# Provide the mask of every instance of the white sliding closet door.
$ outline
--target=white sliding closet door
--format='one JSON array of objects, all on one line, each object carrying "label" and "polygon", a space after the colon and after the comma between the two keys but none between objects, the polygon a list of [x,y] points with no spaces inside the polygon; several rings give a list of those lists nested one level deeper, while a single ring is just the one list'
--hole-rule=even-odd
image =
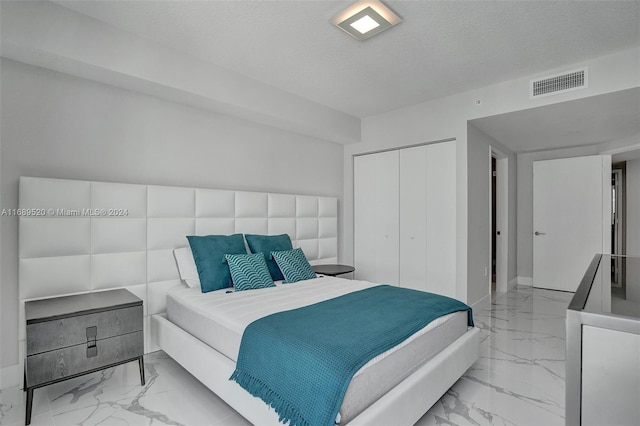
[{"label": "white sliding closet door", "polygon": [[426,291],[427,269],[427,169],[426,164],[427,160],[427,145],[399,150],[400,160],[400,286]]},{"label": "white sliding closet door", "polygon": [[399,278],[399,157],[398,150],[354,157],[354,223],[355,239],[354,243],[356,278],[381,283],[398,284]]}]

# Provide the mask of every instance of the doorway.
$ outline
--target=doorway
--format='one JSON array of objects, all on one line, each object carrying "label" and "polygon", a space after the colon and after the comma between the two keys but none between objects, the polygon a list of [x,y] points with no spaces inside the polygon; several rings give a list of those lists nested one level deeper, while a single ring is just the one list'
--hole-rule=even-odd
[{"label": "doorway", "polygon": [[491,159],[491,207],[492,211],[491,218],[491,242],[492,248],[491,253],[492,259],[491,266],[492,264],[491,277],[491,294],[495,293],[496,289],[496,251],[497,233],[499,232],[496,227],[497,187],[496,157],[492,156]]},{"label": "doorway", "polygon": [[[611,254],[625,255],[625,217],[624,213],[626,208],[625,201],[626,191],[625,184],[626,172],[626,162],[612,164],[611,195]],[[612,257],[611,274],[611,286],[614,288],[622,288],[624,285],[624,278],[623,263],[619,257]]]},{"label": "doorway", "polygon": [[490,151],[490,198],[489,202],[490,210],[490,257],[489,290],[492,295],[498,292],[506,292],[508,285],[508,157],[503,153],[491,146]]}]

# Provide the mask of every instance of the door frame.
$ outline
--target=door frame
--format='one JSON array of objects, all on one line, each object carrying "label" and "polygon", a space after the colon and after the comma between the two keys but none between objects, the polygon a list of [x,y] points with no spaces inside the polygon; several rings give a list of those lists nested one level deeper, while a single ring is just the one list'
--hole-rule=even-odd
[{"label": "door frame", "polygon": [[[496,231],[501,232],[496,237],[496,292],[506,292],[508,289],[508,254],[509,226],[508,207],[509,203],[508,196],[508,173],[509,167],[508,160],[508,156],[497,148],[490,146],[489,149],[489,210],[489,260],[488,264],[492,265],[492,228],[491,224],[493,212],[491,199],[492,195],[492,174],[491,159],[496,158]],[[491,294],[491,274],[488,274],[488,282],[489,294]]]}]

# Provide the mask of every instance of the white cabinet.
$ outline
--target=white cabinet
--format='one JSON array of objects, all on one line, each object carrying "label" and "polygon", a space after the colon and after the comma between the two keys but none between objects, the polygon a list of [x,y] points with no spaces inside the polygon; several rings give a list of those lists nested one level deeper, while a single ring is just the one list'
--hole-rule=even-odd
[{"label": "white cabinet", "polygon": [[455,141],[445,142],[359,156],[354,159],[354,191],[355,265],[357,278],[380,283],[389,283],[451,296],[455,296],[455,228],[456,218]]}]

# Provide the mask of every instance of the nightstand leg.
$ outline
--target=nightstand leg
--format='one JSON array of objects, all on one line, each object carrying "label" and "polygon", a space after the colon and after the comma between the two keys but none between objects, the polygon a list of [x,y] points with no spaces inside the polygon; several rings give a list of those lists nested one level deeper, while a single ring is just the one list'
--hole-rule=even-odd
[{"label": "nightstand leg", "polygon": [[29,425],[31,421],[32,404],[33,400],[33,388],[29,388],[25,391],[27,392],[26,401],[26,412],[25,425]]},{"label": "nightstand leg", "polygon": [[141,385],[144,386],[145,384],[145,380],[144,363],[143,356],[140,356],[138,360],[139,364],[140,374],[141,381]]}]

